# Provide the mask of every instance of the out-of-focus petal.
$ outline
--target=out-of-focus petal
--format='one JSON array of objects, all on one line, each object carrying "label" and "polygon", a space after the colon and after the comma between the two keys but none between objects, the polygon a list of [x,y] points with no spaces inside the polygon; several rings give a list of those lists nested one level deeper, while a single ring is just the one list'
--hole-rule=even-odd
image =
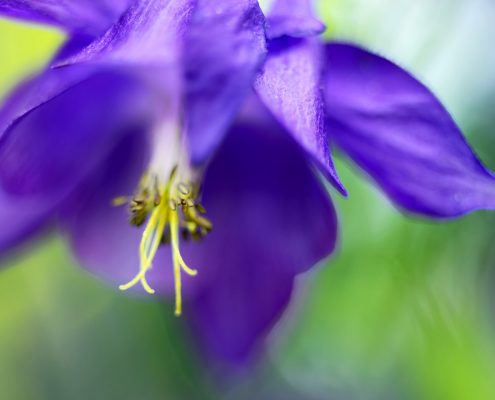
[{"label": "out-of-focus petal", "polygon": [[184,60],[185,66],[185,91],[186,127],[192,162],[199,165],[207,160],[220,143],[232,120],[238,111],[251,86],[256,72],[265,55],[264,17],[256,0],[199,0],[186,37]]},{"label": "out-of-focus petal", "polygon": [[31,198],[20,198],[12,196],[0,191],[0,219],[2,223],[0,227],[0,257],[1,257],[20,243],[27,239],[41,227],[48,217],[52,214],[54,205],[57,204],[58,198],[39,199]]},{"label": "out-of-focus petal", "polygon": [[463,137],[459,129],[446,110],[428,89],[406,72],[391,62],[357,47],[345,44],[329,44],[326,49],[327,64],[325,86],[330,137],[363,169],[370,175],[395,203],[407,211],[435,217],[454,217],[479,209],[490,209],[495,207],[495,178],[479,161]]},{"label": "out-of-focus petal", "polygon": [[104,159],[122,135],[128,130],[147,123],[152,109],[150,94],[134,80],[120,72],[112,71],[100,72],[90,76],[93,70],[72,67],[62,70],[48,71],[19,87],[6,102],[0,113],[0,215],[4,221],[12,218],[12,224],[5,224],[0,231],[0,253],[10,249],[41,227],[86,175]]},{"label": "out-of-focus petal", "polygon": [[[65,205],[60,215],[61,226],[67,232],[73,251],[81,265],[93,274],[110,283],[117,290],[118,286],[127,282],[135,276],[139,270],[139,246],[144,228],[137,228],[129,223],[128,209],[124,206],[116,207],[112,204],[112,200],[123,195],[132,195],[135,190],[147,164],[149,155],[149,148],[143,140],[142,132],[137,131],[126,136],[110,156],[78,189]],[[173,294],[172,258],[168,248],[163,247],[159,251],[153,263],[153,269],[146,274],[150,285],[161,294]],[[140,287],[136,286],[133,290],[140,291]]]},{"label": "out-of-focus petal", "polygon": [[[9,128],[23,117],[62,93],[91,76],[94,72],[93,69],[77,66],[58,70],[48,70],[20,84],[4,101],[0,110],[0,139],[4,136]],[[68,43],[69,52],[72,44]]]},{"label": "out-of-focus petal", "polygon": [[326,28],[324,24],[314,16],[312,8],[312,0],[275,0],[267,16],[267,37],[270,39],[277,38],[282,36],[303,37],[318,35],[324,32]]},{"label": "out-of-focus petal", "polygon": [[[0,186],[8,193],[19,196],[52,196],[56,193],[65,193],[94,168],[111,150],[122,133],[137,126],[150,123],[153,110],[153,99],[150,93],[140,84],[126,75],[115,71],[102,72],[97,73],[31,109],[18,118],[12,118],[22,107],[24,99],[30,100],[29,92],[35,93],[35,88],[28,85],[20,89],[3,110],[1,122],[9,121],[0,137]],[[42,84],[50,84],[47,80]]]},{"label": "out-of-focus petal", "polygon": [[[24,116],[79,83],[83,81],[95,73],[95,69],[84,66],[74,66],[74,67],[55,70],[51,69],[46,70],[37,75],[26,80],[17,86],[2,102],[0,109],[0,140],[9,127],[18,121]],[[70,37],[55,56],[54,59],[64,58],[65,56],[81,50],[84,47],[93,39],[89,36],[80,34]]]},{"label": "out-of-focus petal", "polygon": [[118,19],[121,14],[128,6],[131,0],[0,0],[0,15],[4,15],[8,17],[46,24],[54,25],[70,32],[85,32],[89,34],[95,35],[101,32]]},{"label": "out-of-focus petal", "polygon": [[307,39],[298,39],[286,37],[270,41],[268,57],[263,70],[255,82],[255,88],[260,98],[293,137],[314,160],[326,177],[340,192],[345,194],[345,190],[338,177],[331,158],[325,116],[325,106],[320,82],[321,76],[321,65],[323,48],[317,40]]},{"label": "out-of-focus petal", "polygon": [[330,198],[308,164],[302,151],[275,122],[267,125],[248,120],[236,124],[231,130],[207,172],[204,184],[204,202],[215,229],[187,256],[191,264],[199,269],[198,280],[203,280],[200,291],[186,308],[185,315],[191,318],[193,331],[207,355],[221,362],[240,364],[247,363],[260,347],[265,336],[281,315],[290,298],[294,276],[306,270],[331,253],[335,246],[337,231],[337,220]]}]

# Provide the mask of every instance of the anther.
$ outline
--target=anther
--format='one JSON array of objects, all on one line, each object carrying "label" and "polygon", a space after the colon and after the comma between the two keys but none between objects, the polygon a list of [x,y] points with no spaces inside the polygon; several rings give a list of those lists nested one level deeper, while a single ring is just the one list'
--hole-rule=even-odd
[{"label": "anther", "polygon": [[185,205],[188,207],[194,207],[195,205],[194,201],[192,199],[189,199],[185,200]]},{"label": "anther", "polygon": [[181,182],[177,185],[178,192],[179,191],[182,195],[186,196],[190,194],[190,188],[185,183]]},{"label": "anther", "polygon": [[126,204],[129,202],[129,197],[127,196],[121,196],[114,198],[112,201],[112,205],[116,207],[125,205]]},{"label": "anther", "polygon": [[177,204],[175,200],[174,199],[170,199],[168,203],[169,204],[169,208],[173,211],[176,211],[177,209]]},{"label": "anther", "polygon": [[206,214],[206,210],[201,204],[197,203],[196,205],[195,203],[195,207],[197,211],[201,214]]}]

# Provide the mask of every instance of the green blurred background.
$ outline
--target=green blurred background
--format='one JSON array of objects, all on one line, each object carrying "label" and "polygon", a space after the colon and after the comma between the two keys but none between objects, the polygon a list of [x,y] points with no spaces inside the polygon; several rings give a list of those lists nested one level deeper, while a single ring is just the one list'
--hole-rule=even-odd
[{"label": "green blurred background", "polygon": [[[339,157],[338,168],[351,196],[345,201],[334,194],[341,218],[341,239],[338,253],[326,264],[299,279],[297,293],[289,311],[270,337],[266,361],[236,384],[214,382],[191,350],[179,320],[173,317],[170,305],[127,297],[98,281],[76,266],[64,242],[51,235],[3,263],[0,275],[0,400],[130,399],[314,399],[495,400],[495,245],[495,215],[484,211],[454,222],[434,223],[400,215],[366,179]],[[413,71],[436,92],[450,110],[485,163],[495,169],[495,53],[492,46],[495,35],[495,2],[490,0],[322,0],[319,8],[329,27],[328,36],[365,45]],[[24,77],[42,67],[64,38],[58,31],[0,20],[0,97]]]}]

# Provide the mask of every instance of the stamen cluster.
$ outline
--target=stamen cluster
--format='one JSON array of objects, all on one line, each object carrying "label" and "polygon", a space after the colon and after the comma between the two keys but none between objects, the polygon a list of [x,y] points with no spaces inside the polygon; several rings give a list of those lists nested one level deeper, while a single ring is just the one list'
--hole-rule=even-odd
[{"label": "stamen cluster", "polygon": [[198,186],[188,182],[183,182],[177,179],[177,168],[173,168],[166,186],[160,187],[158,176],[151,177],[147,174],[142,178],[139,192],[130,199],[123,197],[115,199],[114,204],[119,205],[128,204],[130,215],[130,224],[139,227],[147,221],[140,244],[140,269],[137,275],[128,283],[120,286],[120,290],[126,290],[140,283],[147,292],[151,294],[155,293],[146,280],[146,272],[152,268],[152,263],[160,245],[170,244],[172,248],[176,296],[175,314],[180,316],[182,309],[181,286],[181,270],[191,276],[195,276],[197,271],[187,266],[182,257],[179,247],[179,230],[183,240],[199,240],[206,236],[212,229],[212,223],[203,216],[206,212],[203,206],[197,201],[199,193]]}]

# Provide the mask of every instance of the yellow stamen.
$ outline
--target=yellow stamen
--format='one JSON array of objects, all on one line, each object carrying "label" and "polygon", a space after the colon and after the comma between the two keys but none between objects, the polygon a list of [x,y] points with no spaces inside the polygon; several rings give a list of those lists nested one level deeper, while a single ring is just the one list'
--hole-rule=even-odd
[{"label": "yellow stamen", "polygon": [[[177,253],[174,248],[172,253],[173,261],[174,276],[175,292],[175,315],[179,317],[182,313],[182,289],[181,280],[180,267],[179,262],[177,257]],[[173,244],[177,239],[177,233],[172,226],[174,222],[171,222],[177,218],[172,217],[170,226],[172,241]]]},{"label": "yellow stamen", "polygon": [[[197,276],[197,270],[190,268],[185,262],[180,252],[179,243],[179,229],[186,228],[189,232],[194,233],[206,226],[211,230],[211,223],[207,220],[198,216],[195,212],[194,196],[189,186],[181,182],[174,186],[175,176],[175,168],[167,184],[162,192],[158,192],[158,185],[155,180],[155,188],[151,190],[143,188],[144,195],[139,198],[140,206],[139,211],[145,220],[148,214],[148,210],[152,212],[142,235],[139,250],[140,265],[138,274],[128,283],[119,286],[119,290],[127,290],[140,283],[146,292],[151,294],[155,293],[146,280],[146,274],[152,267],[153,261],[164,236],[165,229],[169,228],[174,273],[175,295],[175,315],[180,316],[182,312],[182,293],[181,270],[190,276]],[[134,198],[130,203],[132,213],[137,208],[132,208],[138,200]],[[119,198],[114,204],[121,205],[124,198]]]},{"label": "yellow stamen", "polygon": [[138,273],[132,280],[125,284],[119,286],[119,289],[123,291],[127,290],[134,286],[138,283],[140,282],[147,293],[152,294],[156,293],[155,292],[149,285],[146,279],[145,274],[146,271],[143,270]]},{"label": "yellow stamen", "polygon": [[[151,288],[146,279],[146,272],[152,267],[152,261],[157,250],[161,239],[166,222],[166,220],[159,218],[160,214],[160,208],[156,208],[153,212],[150,220],[144,230],[140,244],[140,271],[130,282],[119,286],[119,289],[123,291],[127,290],[140,282],[147,293],[152,294],[156,292]],[[148,247],[149,253],[147,254],[147,249]],[[150,245],[150,240],[152,240]]]},{"label": "yellow stamen", "polygon": [[127,204],[129,201],[129,197],[127,196],[121,196],[114,198],[112,201],[112,205],[115,206],[121,206]]},{"label": "yellow stamen", "polygon": [[173,260],[175,284],[175,292],[176,296],[175,300],[176,302],[175,315],[180,316],[182,312],[181,274],[181,269],[189,275],[192,276],[196,276],[198,271],[187,266],[182,257],[180,252],[179,245],[179,234],[178,236],[179,222],[178,213],[174,211],[170,211],[170,229]]},{"label": "yellow stamen", "polygon": [[150,219],[143,233],[140,245],[140,270],[136,277],[126,284],[119,286],[119,289],[124,291],[127,290],[140,282],[147,293],[154,294],[155,290],[151,288],[146,279],[146,272],[152,267],[152,263],[157,251],[166,225],[167,219],[166,210],[164,211],[161,206],[154,210]]},{"label": "yellow stamen", "polygon": [[178,232],[179,224],[178,217],[177,213],[172,212],[170,219],[170,226],[171,238],[172,250],[174,254],[177,258],[178,263],[187,274],[191,276],[196,276],[198,271],[187,266],[182,257],[180,252],[179,245],[179,241]]}]

